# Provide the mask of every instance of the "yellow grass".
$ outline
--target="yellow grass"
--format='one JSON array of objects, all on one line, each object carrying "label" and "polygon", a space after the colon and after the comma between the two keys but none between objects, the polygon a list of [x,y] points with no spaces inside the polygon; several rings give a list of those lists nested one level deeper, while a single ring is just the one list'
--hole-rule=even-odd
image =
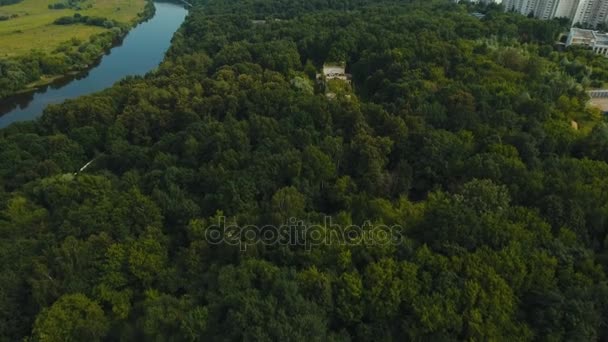
[{"label": "yellow grass", "polygon": [[[60,17],[73,15],[76,11],[71,9],[57,10],[49,10],[47,5],[57,3],[63,0],[25,0],[20,3],[12,5],[0,7],[0,15],[18,15],[18,17],[5,21],[0,21],[0,58],[17,56],[28,52],[33,49],[48,51],[54,50],[63,42],[76,38],[86,40],[93,35],[103,32],[104,28],[82,25],[72,25],[64,26],[52,24],[56,19]],[[85,9],[77,12],[85,16],[99,16],[125,23],[134,21],[145,6],[146,0],[87,0],[80,6]],[[87,8],[90,4],[92,8]]]}]

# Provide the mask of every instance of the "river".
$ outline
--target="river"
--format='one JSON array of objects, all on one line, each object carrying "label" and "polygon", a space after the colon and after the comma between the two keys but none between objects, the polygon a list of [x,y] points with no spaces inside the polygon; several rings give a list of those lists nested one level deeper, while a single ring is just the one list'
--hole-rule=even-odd
[{"label": "river", "polygon": [[87,72],[69,81],[64,80],[48,86],[33,93],[22,94],[0,101],[0,128],[5,127],[15,122],[35,119],[40,116],[47,105],[57,103],[84,95],[100,91],[111,86],[116,82],[130,75],[143,75],[160,65],[169,46],[174,33],[181,25],[187,14],[187,10],[181,5],[165,2],[155,2],[156,12],[153,18],[136,26],[126,36],[121,44],[111,49],[108,54],[104,55],[98,65]]}]

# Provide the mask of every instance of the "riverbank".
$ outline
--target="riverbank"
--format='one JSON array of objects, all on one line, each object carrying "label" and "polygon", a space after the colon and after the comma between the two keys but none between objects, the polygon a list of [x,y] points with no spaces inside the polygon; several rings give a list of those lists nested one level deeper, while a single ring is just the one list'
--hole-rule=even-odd
[{"label": "riverbank", "polygon": [[[88,13],[99,15],[89,17],[96,19],[105,19],[102,26],[98,26],[88,23],[79,23],[72,25],[60,25],[54,24],[46,26],[52,29],[69,30],[74,32],[74,36],[70,39],[62,42],[55,46],[51,43],[42,45],[48,50],[40,50],[40,45],[32,41],[23,44],[32,44],[32,49],[25,54],[9,57],[2,57],[9,49],[0,49],[0,99],[20,94],[33,92],[66,78],[70,78],[87,71],[98,63],[101,58],[113,47],[119,45],[130,30],[142,22],[147,21],[155,15],[155,8],[153,0],[142,0],[143,7],[139,6],[136,13],[133,3],[117,0],[104,2],[98,10],[94,8],[81,11],[61,13],[70,15],[64,17],[89,18]],[[80,32],[90,33],[90,29],[102,32],[91,34],[86,40],[78,39]],[[12,42],[5,34],[1,40]],[[129,4],[127,10],[119,6]],[[48,38],[51,42],[54,38],[51,33]],[[51,19],[57,20],[55,13]],[[32,36],[27,34],[23,32],[24,37]],[[5,43],[1,46],[11,46]],[[128,21],[117,21],[120,19]],[[2,8],[6,11],[6,6]]]},{"label": "riverbank", "polygon": [[43,87],[38,91],[19,94],[0,100],[0,127],[4,127],[14,122],[34,119],[42,114],[49,105],[63,102],[63,101],[98,92],[110,87],[116,82],[128,76],[143,76],[155,68],[161,63],[170,44],[175,31],[181,26],[188,12],[184,6],[178,3],[155,1],[156,12],[153,17],[130,30],[120,44],[113,48],[84,73],[63,77],[56,80],[49,86]]}]

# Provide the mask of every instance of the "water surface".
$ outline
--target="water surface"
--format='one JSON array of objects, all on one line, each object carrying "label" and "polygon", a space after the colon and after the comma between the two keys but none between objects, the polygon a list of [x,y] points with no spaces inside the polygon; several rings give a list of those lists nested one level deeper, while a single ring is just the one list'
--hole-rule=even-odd
[{"label": "water surface", "polygon": [[47,105],[57,103],[84,95],[100,91],[111,86],[116,82],[130,75],[143,75],[159,65],[170,45],[172,36],[182,23],[188,11],[182,6],[177,4],[164,2],[155,2],[156,12],[153,18],[139,25],[131,30],[120,45],[112,48],[108,54],[103,56],[99,64],[86,73],[72,80],[63,80],[46,87],[34,93],[22,94],[0,101],[0,128],[5,127],[14,122],[34,119],[39,116]]}]

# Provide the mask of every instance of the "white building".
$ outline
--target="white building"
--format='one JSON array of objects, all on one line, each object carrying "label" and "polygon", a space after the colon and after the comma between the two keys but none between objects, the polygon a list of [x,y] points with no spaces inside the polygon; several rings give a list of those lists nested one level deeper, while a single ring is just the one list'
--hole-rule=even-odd
[{"label": "white building", "polygon": [[[514,11],[526,15],[532,14],[536,17],[542,19],[550,19],[560,17],[569,18],[573,24],[588,25],[586,26],[594,27],[602,23],[607,23],[608,19],[608,0],[474,0],[474,2],[492,3],[503,4],[505,11]],[[458,2],[458,0],[453,1]]]},{"label": "white building", "polygon": [[568,37],[566,44],[566,46],[576,45],[589,47],[597,54],[603,55],[608,57],[608,34],[596,31],[574,28],[572,28]]},{"label": "white building", "polygon": [[565,17],[571,19],[573,24],[577,24],[587,25],[594,27],[601,23],[605,23],[608,18],[608,0],[503,0],[502,3],[506,11],[515,11],[525,15],[534,14],[537,18],[544,19],[550,19],[558,17]]},{"label": "white building", "polygon": [[323,69],[323,74],[317,74],[317,78],[324,76],[326,80],[332,80],[337,79],[345,81],[349,83],[351,82],[352,76],[346,73],[344,64],[324,64]]},{"label": "white building", "polygon": [[601,23],[605,23],[607,18],[608,12],[608,0],[579,0],[579,3],[575,12],[572,22],[574,23],[585,24],[594,27]]},{"label": "white building", "polygon": [[570,19],[574,18],[576,12],[579,4],[579,0],[560,0],[557,5],[554,17],[561,17],[570,18]]},{"label": "white building", "polygon": [[535,0],[503,0],[503,2],[502,3],[506,11],[513,11],[518,12],[524,15],[528,15],[531,11],[531,3],[537,1]]},{"label": "white building", "polygon": [[558,6],[561,1],[559,0],[538,0],[535,7],[533,11],[536,17],[546,20],[556,17],[556,13]]},{"label": "white building", "polygon": [[536,18],[545,19],[550,19],[563,16],[571,18],[574,16],[575,8],[579,0],[503,0],[502,3],[506,11],[515,11],[525,15],[534,14]]}]

